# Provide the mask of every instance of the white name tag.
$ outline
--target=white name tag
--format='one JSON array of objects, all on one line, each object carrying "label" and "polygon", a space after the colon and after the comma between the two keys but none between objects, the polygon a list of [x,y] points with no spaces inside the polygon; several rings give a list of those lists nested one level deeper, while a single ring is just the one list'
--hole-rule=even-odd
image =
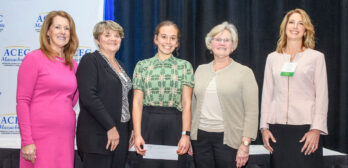
[{"label": "white name tag", "polygon": [[294,75],[297,64],[297,63],[292,62],[288,62],[284,64],[281,71],[280,76],[292,76]]}]

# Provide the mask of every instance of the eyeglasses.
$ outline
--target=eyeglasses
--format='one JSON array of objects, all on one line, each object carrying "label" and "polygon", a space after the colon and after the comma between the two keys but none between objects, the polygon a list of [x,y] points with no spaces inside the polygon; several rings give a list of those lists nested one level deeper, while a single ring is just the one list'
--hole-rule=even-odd
[{"label": "eyeglasses", "polygon": [[214,41],[215,39],[215,41],[220,43],[224,42],[225,43],[229,43],[231,40],[232,39],[224,38],[225,39],[219,38],[213,38]]}]

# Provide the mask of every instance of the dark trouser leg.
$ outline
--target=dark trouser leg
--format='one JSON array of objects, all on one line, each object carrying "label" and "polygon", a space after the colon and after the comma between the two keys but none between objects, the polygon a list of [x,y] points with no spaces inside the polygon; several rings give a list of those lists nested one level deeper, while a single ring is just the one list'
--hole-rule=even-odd
[{"label": "dark trouser leg", "polygon": [[223,139],[224,133],[209,133],[210,137],[209,137],[213,143],[213,150],[214,154],[215,166],[217,168],[234,168],[236,167],[236,163],[235,161],[237,150],[230,147],[224,144],[223,143]]},{"label": "dark trouser leg", "polygon": [[215,163],[214,158],[213,147],[210,141],[209,133],[201,130],[198,130],[197,140],[193,140],[192,143],[193,147],[193,151],[194,155],[193,155],[196,168],[215,168]]},{"label": "dark trouser leg", "polygon": [[236,163],[235,161],[237,150],[223,144],[223,139],[224,133],[220,133],[208,132],[202,130],[198,130],[198,134],[197,141],[192,141],[194,152],[194,158],[196,166],[196,168],[232,168],[236,167]]},{"label": "dark trouser leg", "polygon": [[235,168],[236,166],[236,162],[235,162],[237,150],[232,148],[228,146],[223,144],[221,142],[219,143],[214,144],[214,154],[216,168]]},{"label": "dark trouser leg", "polygon": [[126,161],[128,152],[129,137],[128,130],[128,123],[122,123],[117,126],[117,130],[119,134],[120,138],[119,143],[116,149],[113,153],[113,154],[108,155],[91,153],[83,153],[83,168],[125,168]]},{"label": "dark trouser leg", "polygon": [[[124,168],[126,164],[126,162],[128,155],[129,140],[129,136],[128,123],[121,123],[117,128],[118,134],[119,132],[120,138],[119,143],[116,149],[113,154],[112,166],[109,168]],[[103,168],[101,167],[100,167],[98,168]]]},{"label": "dark trouser leg", "polygon": [[83,168],[107,168],[111,167],[112,159],[112,155],[92,154],[94,153],[84,153],[83,156]]}]

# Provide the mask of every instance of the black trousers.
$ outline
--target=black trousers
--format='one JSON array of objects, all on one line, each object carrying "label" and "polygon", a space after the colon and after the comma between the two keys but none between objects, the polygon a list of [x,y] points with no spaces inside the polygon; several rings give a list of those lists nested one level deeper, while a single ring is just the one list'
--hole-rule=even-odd
[{"label": "black trousers", "polygon": [[[177,146],[179,141],[181,137],[182,125],[182,113],[175,108],[169,107],[145,106],[143,111],[142,118],[142,135],[146,144],[168,145],[173,146]],[[177,161],[170,160],[148,159],[141,159],[140,167],[143,168],[184,168],[186,163],[187,155],[180,155]]]},{"label": "black trousers", "polygon": [[208,132],[202,130],[198,130],[197,140],[193,140],[191,141],[193,146],[194,158],[196,168],[235,168],[236,166],[236,162],[235,162],[237,150],[230,147],[224,144],[223,143],[223,139],[224,133],[220,133]]},{"label": "black trousers", "polygon": [[86,153],[79,153],[82,157],[83,163],[83,168],[125,168],[127,158],[129,143],[129,136],[128,123],[121,123],[117,128],[118,134],[119,132],[120,138],[119,143],[115,151],[111,154]]},{"label": "black trousers", "polygon": [[269,128],[276,140],[276,144],[271,141],[270,140],[270,144],[274,150],[271,156],[271,167],[274,168],[323,168],[323,155],[322,150],[323,152],[322,140],[319,141],[318,149],[313,153],[309,155],[305,155],[301,151],[304,144],[299,142],[305,133],[309,131],[310,127],[309,125],[289,125],[273,124],[269,124]]}]

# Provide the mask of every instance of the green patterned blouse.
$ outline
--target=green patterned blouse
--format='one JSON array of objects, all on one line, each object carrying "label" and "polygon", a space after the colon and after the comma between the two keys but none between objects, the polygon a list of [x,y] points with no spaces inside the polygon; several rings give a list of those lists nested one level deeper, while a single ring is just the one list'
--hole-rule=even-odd
[{"label": "green patterned blouse", "polygon": [[140,61],[136,65],[133,76],[133,89],[141,90],[144,94],[143,105],[149,106],[153,106],[176,107],[180,111],[182,111],[181,96],[183,85],[194,87],[193,69],[191,65],[188,61],[176,58],[173,56],[163,61],[160,60],[156,54],[154,57]]}]

